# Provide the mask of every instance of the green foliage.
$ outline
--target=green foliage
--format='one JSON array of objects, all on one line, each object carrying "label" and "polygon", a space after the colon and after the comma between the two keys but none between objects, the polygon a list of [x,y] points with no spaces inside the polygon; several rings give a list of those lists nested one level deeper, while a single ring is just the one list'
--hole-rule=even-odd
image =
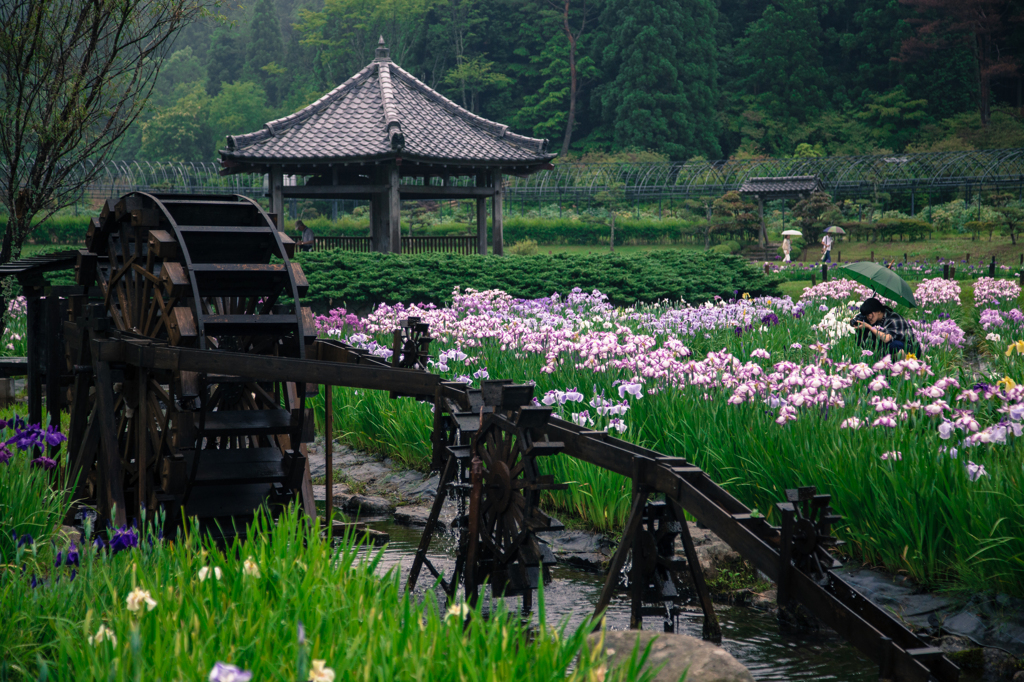
[{"label": "green foliage", "polygon": [[210,158],[208,142],[210,136],[209,129],[208,109],[210,100],[203,84],[196,82],[189,87],[173,106],[164,109],[142,125],[142,141],[141,154],[151,160],[171,160],[175,161],[206,160]]},{"label": "green foliage", "polygon": [[[69,581],[70,568],[51,564],[35,575],[41,583],[35,589],[16,564],[0,568],[0,600],[5,618],[0,619],[0,657],[13,680],[206,680],[217,661],[251,671],[256,680],[308,680],[311,661],[320,660],[341,679],[424,680],[503,679],[538,681],[597,679],[605,674],[603,649],[586,644],[595,622],[587,618],[575,628],[545,623],[542,593],[540,597],[540,628],[524,621],[497,600],[486,614],[464,605],[446,613],[431,599],[422,600],[404,591],[399,571],[381,571],[382,552],[367,550],[350,534],[332,539],[292,507],[275,522],[261,511],[246,531],[246,539],[220,546],[194,526],[173,542],[158,539],[150,527],[143,531],[138,547],[113,554],[93,548],[89,535],[79,547],[80,563],[77,579]],[[136,589],[145,591],[153,604],[135,612],[128,610],[126,598]],[[634,679],[635,669],[610,671],[608,680]],[[94,641],[101,626],[117,640]],[[638,678],[651,680],[655,670]],[[48,542],[41,543],[41,551],[50,551]]]},{"label": "green foliage", "polygon": [[505,249],[505,252],[509,255],[517,255],[530,256],[537,255],[539,252],[538,244],[533,240],[528,239],[514,243]]},{"label": "green foliage", "polygon": [[482,290],[499,288],[518,298],[541,298],[555,293],[566,294],[578,287],[585,291],[600,290],[616,305],[681,298],[693,302],[707,301],[716,296],[731,296],[736,289],[754,295],[777,293],[777,281],[749,265],[739,256],[677,250],[626,255],[614,254],[499,257],[463,256],[448,254],[403,255],[333,251],[303,253],[297,257],[310,283],[308,298],[315,303],[331,301],[358,310],[380,303],[418,302],[441,304],[450,300],[454,287]]},{"label": "green foliage", "polygon": [[601,22],[609,33],[609,39],[603,46],[601,66],[604,73],[615,75],[598,90],[604,124],[609,128],[615,146],[658,150],[676,159],[684,159],[700,154],[717,157],[721,152],[715,135],[714,105],[717,98],[718,69],[714,39],[717,9],[711,0],[693,0],[685,4],[671,0],[654,0],[638,3],[627,0],[609,0],[601,16]]},{"label": "green foliage", "polygon": [[254,6],[249,32],[244,72],[247,78],[256,80],[267,94],[269,105],[277,106],[283,93],[283,76],[286,72],[278,65],[285,60],[279,20],[275,8],[274,0],[257,0]]},{"label": "green foliage", "polygon": [[818,229],[826,227],[842,217],[839,211],[832,202],[830,196],[824,192],[815,192],[805,199],[798,202],[792,209],[793,216],[798,220],[801,229],[806,235]]},{"label": "green foliage", "polygon": [[927,111],[927,101],[923,99],[910,99],[902,85],[887,92],[872,95],[861,113],[855,114],[856,118],[868,124],[871,134],[879,148],[895,150],[902,149],[915,137],[920,126],[930,120]]},{"label": "green foliage", "polygon": [[807,0],[782,0],[766,7],[761,17],[747,27],[745,36],[736,44],[736,62],[746,75],[742,81],[747,93],[753,96],[760,107],[775,119],[792,119],[806,121],[821,111],[825,98],[823,90],[828,79],[821,60],[822,32],[818,17],[818,4]]}]

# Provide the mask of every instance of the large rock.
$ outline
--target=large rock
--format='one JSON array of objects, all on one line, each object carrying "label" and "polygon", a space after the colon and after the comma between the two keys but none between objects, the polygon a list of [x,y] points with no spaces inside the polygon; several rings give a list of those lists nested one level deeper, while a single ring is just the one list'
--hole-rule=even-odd
[{"label": "large rock", "polygon": [[[422,527],[426,525],[431,511],[431,507],[423,505],[400,506],[395,510],[394,515],[395,522],[400,525]],[[437,529],[443,530],[449,527],[452,523],[454,519],[454,514],[450,505],[446,505],[442,510],[437,521]]]},{"label": "large rock", "polygon": [[[731,655],[716,645],[687,635],[631,630],[627,631],[605,631],[604,651],[609,657],[609,668],[614,668],[627,664],[635,647],[639,647],[638,658],[652,640],[651,649],[644,669],[653,669],[664,665],[654,680],[677,682],[685,670],[687,682],[753,682],[753,678],[749,671]],[[594,633],[587,638],[591,646],[596,646],[601,633]]]},{"label": "large rock", "polygon": [[360,517],[389,515],[394,511],[395,506],[391,501],[386,498],[375,496],[354,495],[342,506],[345,510],[357,513]]}]

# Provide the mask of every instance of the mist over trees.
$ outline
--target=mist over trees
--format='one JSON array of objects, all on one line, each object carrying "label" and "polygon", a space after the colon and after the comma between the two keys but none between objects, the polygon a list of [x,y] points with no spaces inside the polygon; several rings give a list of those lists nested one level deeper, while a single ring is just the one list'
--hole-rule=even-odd
[{"label": "mist over trees", "polygon": [[180,34],[147,108],[121,145],[119,157],[155,160],[213,160],[226,135],[245,133],[310,103],[369,63],[381,34],[399,65],[464,107],[524,134],[549,138],[553,149],[598,160],[631,149],[671,159],[952,150],[1024,146],[1021,64],[1024,54],[1024,0],[588,0],[258,0],[222,7],[225,18],[199,21]]}]

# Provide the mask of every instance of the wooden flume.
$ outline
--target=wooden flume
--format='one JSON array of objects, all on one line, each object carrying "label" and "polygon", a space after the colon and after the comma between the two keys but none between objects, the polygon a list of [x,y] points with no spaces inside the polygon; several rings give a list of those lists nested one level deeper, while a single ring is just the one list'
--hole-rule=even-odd
[{"label": "wooden flume", "polygon": [[[273,218],[248,199],[134,193],[108,203],[90,231],[88,247],[77,255],[77,287],[48,289],[48,309],[63,310],[66,357],[49,363],[45,372],[48,386],[67,386],[71,414],[68,453],[80,483],[74,498],[94,507],[111,523],[122,525],[163,507],[170,526],[189,516],[222,533],[239,532],[255,511],[297,501],[311,518],[316,516],[304,443],[312,439],[312,418],[305,401],[321,384],[383,391],[434,403],[433,464],[441,472],[437,494],[408,578],[412,590],[425,567],[453,599],[461,584],[470,600],[487,584],[495,595],[522,595],[525,609],[555,560],[542,535],[561,526],[542,511],[542,493],[565,486],[542,473],[541,459],[558,453],[630,477],[633,489],[630,515],[596,610],[601,613],[617,589],[632,594],[631,626],[641,627],[644,617],[659,617],[670,631],[688,600],[704,612],[704,637],[717,640],[721,634],[683,514],[688,512],[777,584],[783,614],[799,605],[875,661],[884,680],[958,680],[958,667],[840,579],[831,555],[833,514],[827,497],[808,487],[790,491],[779,509],[783,525],[775,528],[712,481],[698,466],[559,419],[533,403],[533,386],[486,380],[478,390],[426,372],[430,340],[428,327],[413,317],[395,331],[391,362],[337,340],[316,339],[310,312],[300,304],[306,279],[291,258],[293,243],[273,228]],[[459,549],[453,574],[445,576],[426,557],[443,504],[450,497],[458,502]]]}]

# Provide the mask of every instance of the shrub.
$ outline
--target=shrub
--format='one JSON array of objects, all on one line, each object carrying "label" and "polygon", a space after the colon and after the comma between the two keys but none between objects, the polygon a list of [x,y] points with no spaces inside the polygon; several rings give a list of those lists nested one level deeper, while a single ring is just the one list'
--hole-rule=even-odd
[{"label": "shrub", "polygon": [[528,256],[537,255],[539,250],[537,242],[531,239],[527,239],[513,244],[506,249],[507,255]]},{"label": "shrub", "polygon": [[740,251],[741,247],[738,241],[730,240],[712,247],[711,246],[711,251],[722,254],[734,254]]},{"label": "shrub", "polygon": [[541,298],[556,293],[567,294],[577,287],[585,291],[600,289],[616,306],[681,298],[694,303],[710,300],[715,296],[731,297],[736,290],[754,295],[777,294],[778,280],[749,265],[744,258],[734,255],[677,250],[630,254],[571,255],[567,254],[524,256],[513,258],[443,254],[405,255],[333,251],[302,253],[298,258],[310,283],[307,299],[326,310],[329,298],[334,305],[343,304],[351,310],[365,310],[377,303],[447,303],[455,286],[482,290],[500,288],[517,298]]}]

